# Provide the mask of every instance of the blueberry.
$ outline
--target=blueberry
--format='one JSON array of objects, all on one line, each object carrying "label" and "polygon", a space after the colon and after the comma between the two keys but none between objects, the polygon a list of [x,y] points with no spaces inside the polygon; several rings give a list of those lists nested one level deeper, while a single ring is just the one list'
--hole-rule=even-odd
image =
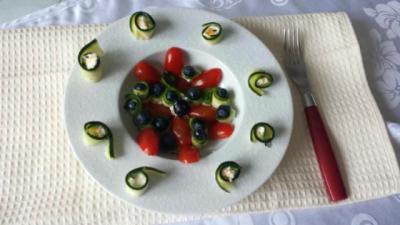
[{"label": "blueberry", "polygon": [[229,105],[222,105],[217,108],[217,117],[220,118],[225,119],[223,118],[227,118],[231,115],[230,114],[231,109]]},{"label": "blueberry", "polygon": [[172,90],[168,90],[166,93],[166,99],[171,102],[174,102],[178,100],[178,96],[177,92]]},{"label": "blueberry", "polygon": [[146,90],[146,85],[144,83],[140,82],[138,83],[134,86],[135,91],[136,90],[142,91]]},{"label": "blueberry", "polygon": [[194,67],[189,65],[185,66],[183,68],[183,75],[188,78],[192,78],[196,75],[196,71]]},{"label": "blueberry", "polygon": [[206,140],[208,138],[207,131],[206,133],[205,129],[198,129],[200,130],[195,130],[193,134],[196,139],[201,140]]},{"label": "blueberry", "polygon": [[150,90],[152,96],[159,97],[161,96],[165,89],[165,85],[161,83],[156,83],[153,85],[152,86]]},{"label": "blueberry", "polygon": [[184,100],[177,100],[173,105],[173,109],[175,113],[178,117],[181,117],[185,115],[189,112],[190,106],[188,102]]},{"label": "blueberry", "polygon": [[168,128],[170,122],[168,118],[164,117],[156,117],[153,121],[152,123],[156,130],[161,132],[162,131]]},{"label": "blueberry", "polygon": [[139,112],[136,116],[135,114],[133,121],[136,126],[141,127],[150,123],[152,119],[150,115],[150,114],[145,111],[141,111],[143,112]]},{"label": "blueberry", "polygon": [[187,95],[190,100],[197,100],[201,98],[201,94],[202,94],[200,89],[197,87],[192,87],[187,90]]},{"label": "blueberry", "polygon": [[126,102],[124,106],[125,109],[130,111],[134,111],[135,110],[137,105],[137,101],[133,99],[131,99],[127,101]]},{"label": "blueberry", "polygon": [[169,150],[175,148],[176,146],[176,139],[172,132],[165,132],[167,133],[162,133],[160,136],[160,145],[161,149]]},{"label": "blueberry", "polygon": [[223,98],[229,98],[229,92],[224,88],[222,88],[218,87],[216,91],[217,95]]},{"label": "blueberry", "polygon": [[171,73],[170,73],[166,71],[164,73],[163,71],[162,79],[168,84],[172,86],[174,86],[177,80],[176,76]]},{"label": "blueberry", "polygon": [[205,124],[201,119],[195,118],[193,118],[191,122],[192,129],[195,130],[205,130],[206,126],[205,128]]}]

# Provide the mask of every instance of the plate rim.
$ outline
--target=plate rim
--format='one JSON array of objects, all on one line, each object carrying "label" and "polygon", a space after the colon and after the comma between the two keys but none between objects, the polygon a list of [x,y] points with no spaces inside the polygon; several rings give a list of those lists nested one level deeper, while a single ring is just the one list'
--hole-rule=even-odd
[{"label": "plate rim", "polygon": [[[274,62],[281,74],[284,81],[288,87],[288,92],[291,104],[289,105],[290,111],[290,124],[287,141],[284,147],[283,153],[271,171],[271,174],[265,178],[264,182],[257,186],[254,190],[240,198],[225,204],[221,207],[210,210],[199,210],[192,212],[181,212],[161,211],[146,207],[139,204],[133,203],[113,192],[102,184],[87,167],[78,154],[76,149],[73,145],[67,123],[66,112],[66,106],[67,87],[77,66],[76,62],[69,72],[69,76],[65,80],[63,102],[63,124],[67,133],[69,146],[70,146],[75,158],[79,161],[79,163],[84,169],[87,174],[104,190],[117,198],[122,200],[130,205],[147,211],[159,213],[169,213],[186,215],[212,212],[216,210],[219,211],[224,208],[226,208],[239,202],[251,195],[266,183],[276,171],[278,167],[282,162],[283,159],[286,154],[293,135],[294,119],[294,104],[293,91],[290,85],[290,81],[287,76],[285,71],[275,56],[265,43],[257,36],[248,29],[237,22],[231,19],[215,13],[206,10],[194,8],[170,7],[165,7],[161,8],[155,7],[147,7],[139,11],[154,10],[178,10],[195,11],[203,13],[207,13],[235,24],[248,33],[253,39],[261,44],[267,52],[269,52]],[[108,31],[112,26],[122,21],[131,16],[129,15],[119,19],[108,25],[104,30],[97,34],[94,38],[98,38]]]}]

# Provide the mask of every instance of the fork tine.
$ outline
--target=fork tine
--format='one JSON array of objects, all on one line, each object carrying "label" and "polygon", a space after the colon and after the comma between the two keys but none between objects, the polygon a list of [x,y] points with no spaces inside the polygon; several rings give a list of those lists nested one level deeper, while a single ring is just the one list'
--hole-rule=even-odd
[{"label": "fork tine", "polygon": [[296,47],[299,51],[300,49],[299,34],[299,29],[296,25]]},{"label": "fork tine", "polygon": [[287,30],[286,27],[283,31],[284,35],[284,49],[286,55],[288,50],[287,41]]},{"label": "fork tine", "polygon": [[292,26],[292,33],[291,37],[292,45],[292,55],[294,63],[295,64],[297,64],[297,54],[296,41],[295,39],[296,35],[295,30]]},{"label": "fork tine", "polygon": [[299,56],[298,52],[299,54],[298,47],[298,32],[297,27],[295,28],[293,28],[293,37],[294,53],[294,59],[296,64],[300,63],[299,62]]},{"label": "fork tine", "polygon": [[297,55],[298,63],[300,63],[301,55],[300,43],[299,38],[299,29],[296,25],[296,51]]},{"label": "fork tine", "polygon": [[284,47],[285,56],[287,59],[289,64],[299,64],[301,59],[301,52],[300,39],[299,28],[296,26],[294,26],[293,25],[288,28],[283,30],[284,36],[284,44],[283,49]]}]

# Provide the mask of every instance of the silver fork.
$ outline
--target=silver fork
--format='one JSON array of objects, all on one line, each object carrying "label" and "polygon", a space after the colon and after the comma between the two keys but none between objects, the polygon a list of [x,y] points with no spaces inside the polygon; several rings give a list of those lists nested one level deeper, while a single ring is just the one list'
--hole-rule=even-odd
[{"label": "silver fork", "polygon": [[302,95],[305,109],[304,109],[313,146],[328,195],[331,201],[338,201],[347,198],[346,192],[337,164],[331,144],[314,98],[309,85],[306,71],[306,67],[303,58],[302,43],[298,27],[284,30],[284,49],[285,55],[284,60],[287,73],[296,85]]}]

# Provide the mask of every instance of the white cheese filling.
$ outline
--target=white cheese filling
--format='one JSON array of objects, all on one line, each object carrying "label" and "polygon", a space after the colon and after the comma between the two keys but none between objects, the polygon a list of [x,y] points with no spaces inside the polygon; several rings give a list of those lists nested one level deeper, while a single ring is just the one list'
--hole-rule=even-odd
[{"label": "white cheese filling", "polygon": [[153,25],[152,21],[146,16],[139,16],[137,20],[137,23],[140,29],[145,30],[151,29]]},{"label": "white cheese filling", "polygon": [[231,167],[232,166],[229,166],[225,168],[222,171],[222,175],[226,178],[227,178],[229,182],[232,182],[234,179],[236,175],[237,171],[236,169]]},{"label": "white cheese filling", "polygon": [[86,67],[86,68],[90,70],[95,68],[98,63],[99,58],[96,53],[89,52],[84,55],[83,55],[82,59],[83,63]]},{"label": "white cheese filling", "polygon": [[145,175],[142,173],[137,173],[133,175],[132,175],[128,178],[128,182],[131,186],[135,188],[139,188],[143,187],[146,183],[147,179]]},{"label": "white cheese filling", "polygon": [[211,38],[219,34],[220,32],[220,31],[219,27],[211,25],[204,31],[203,35],[207,38]]},{"label": "white cheese filling", "polygon": [[94,126],[90,128],[89,127],[88,133],[89,131],[89,134],[95,137],[101,138],[105,136],[106,135],[106,131],[104,127],[100,126]]},{"label": "white cheese filling", "polygon": [[261,126],[256,129],[256,133],[257,137],[264,137],[266,131],[265,127]]},{"label": "white cheese filling", "polygon": [[259,78],[256,82],[256,86],[261,87],[263,87],[269,84],[270,82],[268,78],[264,77],[263,78]]}]

